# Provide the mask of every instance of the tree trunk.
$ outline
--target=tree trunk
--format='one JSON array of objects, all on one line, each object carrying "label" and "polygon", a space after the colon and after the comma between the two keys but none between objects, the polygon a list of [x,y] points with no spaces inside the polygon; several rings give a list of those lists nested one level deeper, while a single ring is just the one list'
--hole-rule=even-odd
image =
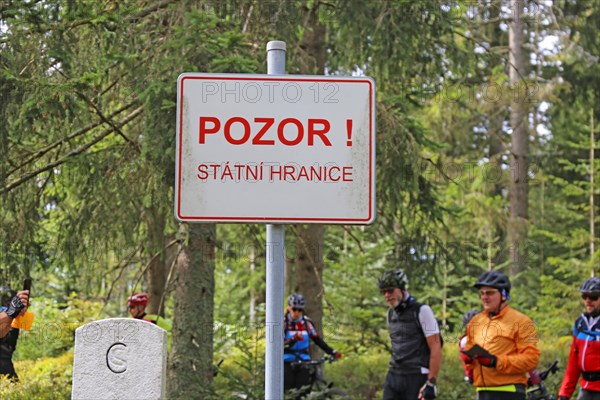
[{"label": "tree trunk", "polygon": [[180,224],[180,234],[187,235],[187,244],[177,260],[177,269],[176,292],[171,351],[169,355],[169,365],[167,377],[168,399],[211,399],[210,388],[213,377],[213,364],[214,282],[216,226],[212,224]]},{"label": "tree trunk", "polygon": [[164,229],[165,224],[164,219],[159,210],[153,207],[146,209],[148,232],[148,253],[151,258],[149,267],[146,274],[146,281],[148,286],[147,291],[149,295],[149,301],[147,311],[150,314],[159,314],[164,317],[164,306],[161,302],[165,288],[166,278],[165,250],[164,248],[165,244]]},{"label": "tree trunk", "polygon": [[[307,314],[313,321],[320,334],[323,334],[322,325],[322,319],[323,313],[322,309],[323,291],[322,281],[323,267],[324,226],[320,225],[307,225],[305,226],[296,226],[297,239],[296,248],[296,266],[295,270],[296,280],[296,284],[294,288],[294,292],[298,292],[303,294],[306,300],[306,310]],[[313,356],[317,356],[318,350],[313,347],[311,351]]]},{"label": "tree trunk", "polygon": [[510,215],[508,225],[508,237],[510,253],[510,275],[514,276],[523,270],[526,262],[526,249],[528,214],[528,162],[529,142],[528,137],[526,99],[522,91],[527,92],[525,78],[525,61],[523,45],[524,19],[524,0],[511,0],[511,20],[509,24],[509,77],[513,95],[510,104],[510,125],[512,129],[511,140],[510,166],[511,170],[510,183]]},{"label": "tree trunk", "polygon": [[590,256],[591,276],[594,277],[595,257],[595,204],[594,200],[595,186],[595,139],[594,116],[593,109],[590,113],[590,123],[591,127],[590,134],[590,187],[589,204],[590,208],[589,221],[590,247]]},{"label": "tree trunk", "polygon": [[[322,334],[323,298],[322,286],[324,237],[325,227],[322,225],[296,226],[297,239],[296,243],[295,280],[294,291],[302,293],[306,299],[307,313],[314,323],[318,331]],[[299,70],[301,74],[324,74],[326,55],[325,43],[326,29],[318,20],[318,13],[319,1],[308,9],[307,13],[303,19],[304,34],[299,44]],[[319,350],[313,347],[311,351],[314,357]]]},{"label": "tree trunk", "polygon": [[[249,315],[249,321],[252,327],[256,324],[256,318],[257,296],[255,287],[251,287],[250,290]],[[254,275],[256,270],[256,263],[255,265],[256,258],[256,254],[254,246],[252,246],[250,252],[251,250],[250,257],[250,272],[251,280]]]},{"label": "tree trunk", "polygon": [[307,12],[303,18],[303,35],[298,45],[298,69],[301,74],[315,74],[320,75],[324,74],[326,58],[327,54],[325,45],[327,32],[325,26],[319,22],[318,17],[319,9],[319,1],[308,8]]},{"label": "tree trunk", "polygon": [[[503,131],[504,113],[491,112],[489,122],[489,153],[490,171],[494,171],[489,176],[494,182],[491,196],[503,197],[502,193],[505,186],[502,177],[503,166],[502,157],[504,153]],[[501,223],[495,224],[490,242],[487,245],[491,252],[489,259],[492,266],[503,264],[506,260],[505,243],[506,237],[506,227]],[[487,36],[491,38],[490,44],[491,48],[499,48],[504,44],[506,39],[498,21],[500,18],[501,0],[496,0],[489,8],[489,20],[494,22],[489,22]],[[490,62],[489,73],[492,74],[494,70],[500,63],[499,59],[493,58]]]}]

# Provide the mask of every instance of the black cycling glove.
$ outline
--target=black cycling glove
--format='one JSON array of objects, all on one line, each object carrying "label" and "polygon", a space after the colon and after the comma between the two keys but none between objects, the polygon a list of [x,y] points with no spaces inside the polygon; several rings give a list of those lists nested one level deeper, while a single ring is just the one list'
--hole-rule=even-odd
[{"label": "black cycling glove", "polygon": [[21,311],[25,308],[25,306],[21,301],[18,296],[14,296],[11,301],[9,305],[7,310],[5,311],[8,316],[12,319],[19,315]]},{"label": "black cycling glove", "polygon": [[436,398],[437,396],[437,389],[436,384],[429,381],[427,381],[420,391],[420,398],[423,399],[428,400],[432,400]]}]

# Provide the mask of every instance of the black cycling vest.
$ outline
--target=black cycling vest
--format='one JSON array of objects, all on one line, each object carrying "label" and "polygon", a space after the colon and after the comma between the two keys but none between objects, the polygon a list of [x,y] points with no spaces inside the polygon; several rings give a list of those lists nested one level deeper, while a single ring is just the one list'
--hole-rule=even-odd
[{"label": "black cycling vest", "polygon": [[429,368],[430,350],[422,329],[418,321],[418,311],[421,305],[413,300],[403,308],[400,306],[393,310],[388,310],[388,319],[392,349],[392,353],[390,361],[390,371],[401,374],[423,374],[422,368]]}]

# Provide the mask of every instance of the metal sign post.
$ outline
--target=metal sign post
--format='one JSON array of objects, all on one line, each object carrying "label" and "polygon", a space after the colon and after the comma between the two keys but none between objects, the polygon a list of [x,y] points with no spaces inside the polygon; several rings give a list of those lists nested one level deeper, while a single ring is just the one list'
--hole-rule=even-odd
[{"label": "metal sign post", "polygon": [[[265,354],[266,358],[265,365],[265,400],[283,400],[283,348],[282,303],[284,296],[284,225],[278,225],[268,224],[266,230],[267,235],[266,240],[266,345]],[[285,65],[286,43],[281,41],[269,41],[267,45],[267,74],[272,75],[285,75]]]}]

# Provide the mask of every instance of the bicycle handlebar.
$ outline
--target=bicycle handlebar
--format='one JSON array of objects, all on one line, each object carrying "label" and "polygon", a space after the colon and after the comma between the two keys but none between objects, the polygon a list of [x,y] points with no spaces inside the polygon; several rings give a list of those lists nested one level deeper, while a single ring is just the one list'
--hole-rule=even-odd
[{"label": "bicycle handlebar", "polygon": [[559,360],[557,359],[545,370],[543,371],[539,374],[541,379],[544,380],[546,380],[549,375],[555,373],[559,370],[558,365]]},{"label": "bicycle handlebar", "polygon": [[332,362],[337,361],[336,357],[332,355],[327,355],[320,358],[322,359],[316,360],[302,360],[292,361],[291,364],[294,365],[320,365],[325,363],[326,362]]}]

